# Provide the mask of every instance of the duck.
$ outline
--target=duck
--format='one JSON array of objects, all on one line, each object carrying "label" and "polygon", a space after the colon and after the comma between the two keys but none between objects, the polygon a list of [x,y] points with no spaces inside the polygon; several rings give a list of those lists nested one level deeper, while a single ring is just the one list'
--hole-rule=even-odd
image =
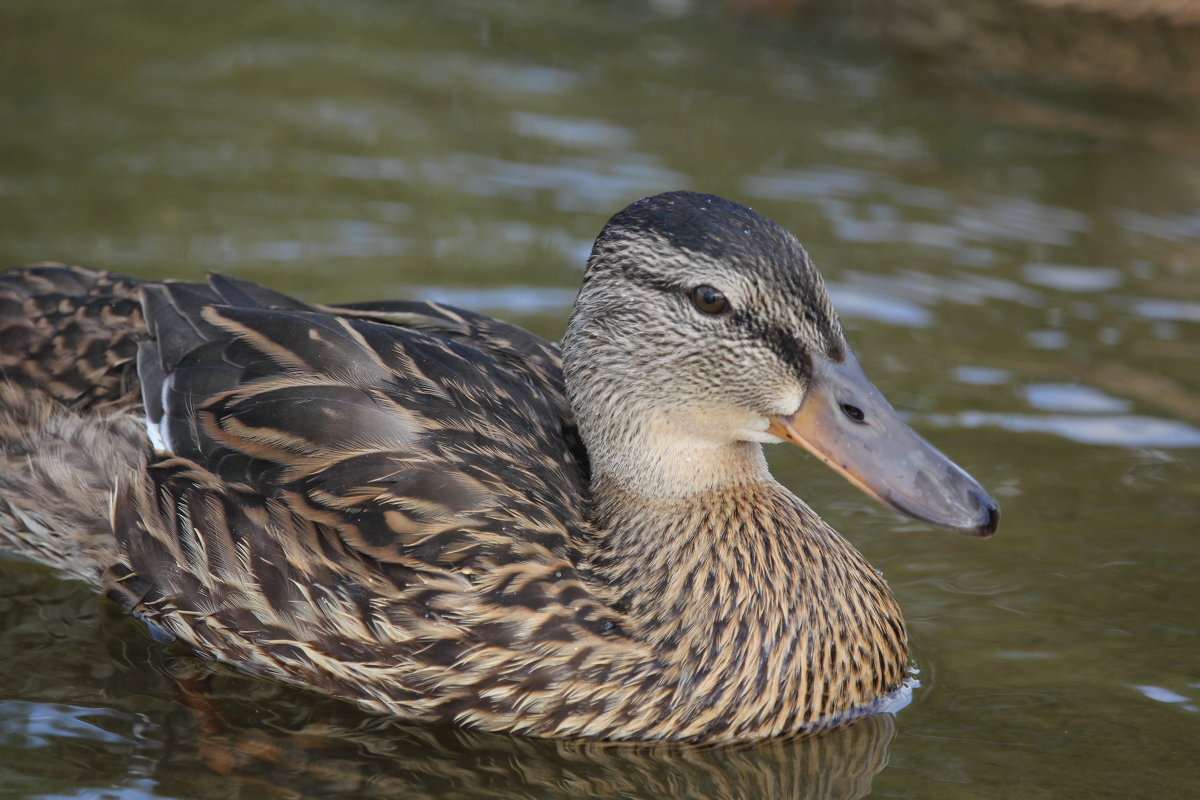
[{"label": "duck", "polygon": [[138,280],[102,270],[46,263],[0,273],[0,549],[93,584],[145,624],[150,634],[236,671],[305,687],[392,717],[527,736],[644,742],[739,743],[825,730],[874,711],[904,684],[909,662],[902,611],[882,575],[805,503],[771,476],[762,445],[785,442],[801,446],[879,502],[929,525],[986,537],[998,527],[999,507],[980,484],[906,425],[858,365],[813,260],[790,232],[744,205],[712,195],[676,190],[640,199],[612,216],[595,242],[560,346],[492,317],[432,302],[378,300],[342,305],[311,304],[244,280],[213,274],[204,282]]}]

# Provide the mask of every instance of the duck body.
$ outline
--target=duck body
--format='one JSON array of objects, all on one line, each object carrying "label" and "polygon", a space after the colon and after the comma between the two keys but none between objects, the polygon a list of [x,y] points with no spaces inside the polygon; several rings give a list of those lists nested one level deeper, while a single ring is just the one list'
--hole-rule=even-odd
[{"label": "duck body", "polygon": [[[145,282],[81,268],[45,264],[0,276],[0,546],[98,584],[156,635],[248,672],[307,686],[400,717],[540,736],[731,742],[816,730],[862,713],[901,683],[907,658],[903,618],[885,583],[858,552],[768,474],[759,443],[803,434],[795,416],[822,372],[809,351],[851,359],[817,273],[791,235],[748,209],[707,195],[673,193],[643,200],[614,217],[597,242],[562,352],[513,325],[433,303],[375,302],[344,306],[311,305],[242,281],[214,275],[208,283]],[[995,508],[974,483],[959,486],[950,516],[972,515],[969,523],[930,521],[989,534],[995,526]]]}]

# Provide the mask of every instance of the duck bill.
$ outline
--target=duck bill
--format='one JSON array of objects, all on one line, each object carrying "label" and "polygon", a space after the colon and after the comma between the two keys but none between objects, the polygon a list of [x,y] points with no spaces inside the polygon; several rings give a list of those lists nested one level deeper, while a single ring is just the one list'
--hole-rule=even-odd
[{"label": "duck bill", "polygon": [[956,465],[905,424],[863,371],[850,350],[842,362],[815,358],[808,392],[796,413],[771,417],[768,432],[808,450],[864,492],[901,513],[934,526],[985,537],[995,532],[999,516],[998,505],[970,475]]}]

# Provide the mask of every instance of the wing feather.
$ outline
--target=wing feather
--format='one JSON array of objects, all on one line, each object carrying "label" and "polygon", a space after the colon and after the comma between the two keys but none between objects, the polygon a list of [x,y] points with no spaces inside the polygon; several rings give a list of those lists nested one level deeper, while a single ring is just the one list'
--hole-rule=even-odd
[{"label": "wing feather", "polygon": [[[350,307],[310,306],[242,281],[213,275],[208,284],[145,283],[75,268],[45,266],[0,278],[0,369],[19,372],[21,384],[82,408],[110,403],[140,404],[127,386],[140,386],[150,434],[167,449],[115,480],[110,523],[116,543],[105,582],[109,594],[146,621],[157,639],[178,638],[214,658],[409,716],[551,732],[568,711],[554,703],[595,705],[590,695],[575,698],[570,687],[648,667],[644,652],[621,629],[621,615],[595,596],[579,568],[589,547],[586,461],[564,391],[557,349],[528,333],[490,318],[430,303],[375,303]],[[96,384],[69,363],[81,354],[107,366]],[[83,324],[92,343],[56,339],[55,328]]]},{"label": "wing feather", "polygon": [[214,277],[209,288],[180,283],[151,284],[143,289],[150,336],[140,346],[139,363],[160,367],[141,376],[148,410],[161,398],[164,440],[175,455],[195,461],[223,481],[243,484],[286,505],[291,512],[337,531],[345,543],[376,560],[399,563],[410,556],[469,570],[471,560],[496,556],[488,534],[500,534],[498,542],[529,536],[562,558],[575,551],[582,529],[586,479],[563,389],[556,351],[532,335],[482,316],[430,304],[380,304],[335,317],[338,307],[313,308],[244,282]]}]

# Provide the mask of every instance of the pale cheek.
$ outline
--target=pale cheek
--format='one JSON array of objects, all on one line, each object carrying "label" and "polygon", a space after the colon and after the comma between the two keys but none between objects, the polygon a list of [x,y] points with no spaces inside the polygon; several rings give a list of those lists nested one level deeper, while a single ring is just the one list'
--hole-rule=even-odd
[{"label": "pale cheek", "polygon": [[801,404],[804,396],[802,391],[797,387],[789,387],[780,394],[776,408],[779,409],[773,413],[780,414],[791,414],[796,412]]},{"label": "pale cheek", "polygon": [[749,412],[753,412],[758,417],[794,413],[799,407],[804,395],[803,389],[793,381],[763,381],[761,372],[757,381],[746,379],[739,388],[738,397],[730,398],[733,403]]},{"label": "pale cheek", "polygon": [[680,415],[681,421],[686,420],[684,425],[695,445],[702,447],[724,446],[738,441],[769,441],[774,437],[769,437],[765,432],[768,422],[767,418],[761,414],[740,406],[721,405],[686,411]]}]

